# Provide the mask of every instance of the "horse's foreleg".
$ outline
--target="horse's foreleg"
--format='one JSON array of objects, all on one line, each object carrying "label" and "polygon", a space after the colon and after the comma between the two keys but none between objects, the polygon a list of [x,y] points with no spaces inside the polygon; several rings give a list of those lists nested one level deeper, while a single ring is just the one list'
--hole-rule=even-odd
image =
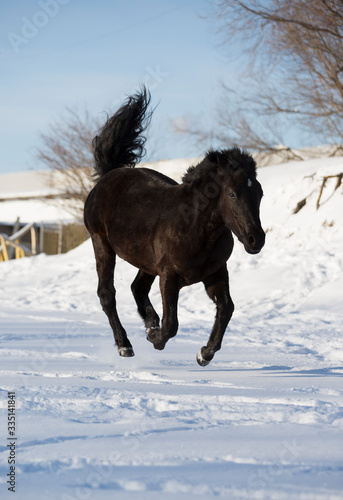
[{"label": "horse's foreleg", "polygon": [[156,349],[163,350],[168,340],[176,335],[178,328],[177,308],[180,286],[178,278],[175,274],[166,274],[160,276],[160,288],[162,299],[163,308],[162,329],[151,329],[148,333],[147,337],[149,341],[151,341]]},{"label": "horse's foreleg", "polygon": [[228,273],[225,265],[219,271],[204,281],[205,288],[209,296],[215,303],[217,307],[215,322],[208,342],[206,346],[202,347],[197,356],[197,362],[202,366],[206,366],[212,359],[216,351],[220,350],[223,337],[227,326],[230,320],[234,310],[234,306],[229,292]]},{"label": "horse's foreleg", "polygon": [[108,243],[96,235],[92,235],[92,239],[96,261],[96,266],[98,277],[98,288],[97,292],[99,297],[102,308],[108,318],[120,356],[127,357],[135,356],[130,342],[117,314],[114,283],[113,284],[115,261],[116,255]]},{"label": "horse's foreleg", "polygon": [[141,270],[140,270],[137,275],[131,286],[131,289],[136,302],[137,303],[138,311],[144,322],[146,329],[147,334],[152,330],[159,329],[159,324],[160,320],[159,317],[151,303],[148,295],[150,291],[152,285],[155,279],[155,276],[148,274]]}]

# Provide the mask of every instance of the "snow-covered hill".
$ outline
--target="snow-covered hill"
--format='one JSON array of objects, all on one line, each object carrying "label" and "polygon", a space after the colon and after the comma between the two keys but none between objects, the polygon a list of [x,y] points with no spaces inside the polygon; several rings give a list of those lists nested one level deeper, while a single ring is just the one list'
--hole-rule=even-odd
[{"label": "snow-covered hill", "polygon": [[[214,309],[200,284],[182,290],[179,307],[180,333],[159,353],[147,340],[129,289],[136,270],[120,260],[117,265],[116,282],[119,313],[135,349],[135,358],[119,358],[113,343],[111,331],[97,300],[95,265],[90,241],[65,255],[45,256],[0,263],[1,393],[0,498],[11,498],[6,475],[9,471],[7,439],[7,391],[15,391],[17,406],[17,499],[36,499],[171,499],[212,498],[278,500],[337,500],[343,498],[343,335],[343,201],[342,184],[335,190],[337,178],[328,178],[316,209],[323,177],[343,172],[343,158],[324,158],[263,168],[258,174],[264,190],[261,218],[267,233],[266,245],[260,254],[253,256],[247,254],[237,241],[229,264],[231,292],[236,308],[221,350],[207,368],[200,368],[195,361],[196,352],[207,340],[214,317]],[[157,282],[151,295],[154,304],[161,309]],[[294,209],[306,197],[306,204],[294,215]]]}]

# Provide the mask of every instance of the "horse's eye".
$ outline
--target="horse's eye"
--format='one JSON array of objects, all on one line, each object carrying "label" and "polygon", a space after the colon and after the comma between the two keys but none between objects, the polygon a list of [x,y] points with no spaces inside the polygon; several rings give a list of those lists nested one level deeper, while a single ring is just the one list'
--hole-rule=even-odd
[{"label": "horse's eye", "polygon": [[236,197],[235,193],[231,192],[230,194],[229,192],[229,197],[233,199],[237,198]]}]

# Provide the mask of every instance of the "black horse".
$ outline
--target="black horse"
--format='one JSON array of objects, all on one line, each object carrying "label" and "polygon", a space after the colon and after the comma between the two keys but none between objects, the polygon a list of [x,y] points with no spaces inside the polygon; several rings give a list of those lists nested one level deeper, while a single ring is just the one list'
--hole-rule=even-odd
[{"label": "black horse", "polygon": [[[126,357],[135,355],[117,313],[113,280],[116,255],[138,268],[138,273],[131,287],[140,314],[144,321],[148,340],[159,350],[163,350],[168,340],[176,335],[178,328],[177,305],[180,288],[202,281],[210,298],[215,302],[217,309],[215,321],[208,343],[197,353],[197,361],[202,366],[206,366],[221,347],[223,336],[235,307],[230,296],[226,263],[233,250],[233,232],[243,244],[247,253],[256,254],[261,250],[265,241],[265,234],[260,224],[259,209],[262,193],[261,185],[256,179],[256,164],[248,153],[237,148],[209,152],[199,164],[188,169],[180,184],[162,174],[147,168],[133,168],[144,154],[145,138],[142,134],[151,119],[151,114],[148,110],[150,95],[144,87],[140,92],[128,98],[119,110],[109,119],[93,142],[95,169],[98,181],[86,200],[84,212],[85,224],[91,236],[94,249],[98,276],[98,294],[103,309],[108,317],[120,355]],[[162,328],[158,315],[150,302],[148,294],[157,275],[159,275],[163,307]]]}]

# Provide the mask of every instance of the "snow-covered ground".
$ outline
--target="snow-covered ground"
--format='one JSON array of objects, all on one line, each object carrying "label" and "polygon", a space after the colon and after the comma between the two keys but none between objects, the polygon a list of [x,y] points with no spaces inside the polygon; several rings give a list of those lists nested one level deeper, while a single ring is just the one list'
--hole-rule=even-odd
[{"label": "snow-covered ground", "polygon": [[[1,376],[0,465],[0,497],[23,500],[156,499],[224,498],[238,500],[335,500],[343,498],[343,307],[343,202],[342,185],[334,192],[336,179],[328,179],[318,211],[316,205],[323,176],[343,172],[343,158],[324,158],[260,169],[259,177],[265,191],[261,217],[267,233],[266,245],[260,254],[251,257],[238,242],[229,263],[232,295],[236,308],[221,350],[206,368],[196,365],[195,354],[207,340],[214,317],[214,308],[200,284],[182,290],[179,308],[180,330],[161,353],[147,341],[129,289],[136,270],[122,261],[117,264],[116,282],[119,313],[135,349],[135,358],[120,358],[114,348],[111,330],[97,300],[95,262],[89,241],[67,254],[56,256],[40,256],[0,264],[0,372]],[[8,492],[7,391],[16,391],[16,424],[17,441],[16,493]],[[157,282],[151,295],[157,309],[161,309]],[[298,202],[307,196],[307,204],[296,214],[292,213]]]}]

